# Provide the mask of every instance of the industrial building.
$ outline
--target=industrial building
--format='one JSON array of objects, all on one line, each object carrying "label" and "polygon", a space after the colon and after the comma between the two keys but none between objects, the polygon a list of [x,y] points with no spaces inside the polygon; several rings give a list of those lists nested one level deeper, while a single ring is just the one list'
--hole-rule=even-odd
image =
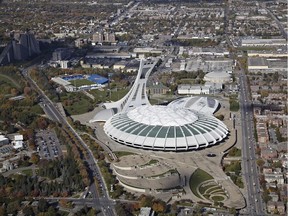
[{"label": "industrial building", "polygon": [[188,61],[187,62],[185,70],[188,72],[197,71],[201,70],[204,72],[223,72],[232,73],[234,67],[234,63],[233,60],[224,58],[208,59],[203,59],[199,57],[198,58],[194,58]]},{"label": "industrial building", "polygon": [[243,40],[242,38],[241,45],[244,46],[285,46],[287,45],[287,41],[284,39],[268,39],[252,38],[253,39],[247,38],[249,39],[244,38]]},{"label": "industrial building", "polygon": [[287,58],[267,58],[253,57],[249,57],[248,60],[248,70],[251,71],[267,73],[278,72],[283,72],[287,73],[287,69],[288,65],[287,62]]}]

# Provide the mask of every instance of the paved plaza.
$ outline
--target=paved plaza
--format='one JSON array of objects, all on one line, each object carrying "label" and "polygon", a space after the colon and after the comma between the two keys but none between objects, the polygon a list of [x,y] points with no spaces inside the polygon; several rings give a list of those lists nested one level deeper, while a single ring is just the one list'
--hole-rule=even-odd
[{"label": "paved plaza", "polygon": [[[134,153],[158,160],[163,163],[167,163],[179,172],[181,177],[181,182],[183,182],[184,186],[183,188],[185,192],[180,194],[177,199],[190,199],[196,202],[200,201],[209,202],[209,200],[203,200],[194,195],[191,190],[189,184],[189,180],[193,172],[198,168],[202,169],[214,177],[215,182],[224,189],[228,198],[223,201],[224,205],[229,207],[242,208],[245,206],[245,200],[242,192],[223,171],[221,165],[221,161],[225,151],[234,145],[238,146],[241,142],[241,134],[239,131],[240,126],[237,123],[237,115],[236,118],[236,128],[233,130],[233,123],[230,117],[229,105],[228,100],[224,101],[221,101],[222,107],[215,113],[215,117],[221,114],[224,115],[224,122],[227,126],[230,132],[228,138],[216,145],[211,147],[195,151],[181,152],[166,152],[146,150],[133,148],[122,145],[113,141],[107,137],[103,130],[103,123],[88,123],[90,117],[94,115],[100,108],[96,108],[93,112],[77,116],[72,117],[77,120],[94,128],[98,139],[103,143],[109,146],[110,149],[115,152],[122,151],[134,152]],[[155,196],[160,198],[166,200],[173,196],[173,199],[177,198],[171,194],[173,193],[159,194],[150,192]],[[208,157],[207,154],[215,154],[215,157]],[[129,163],[133,162],[133,156],[131,156],[131,160]],[[125,160],[130,159],[126,155]]]}]

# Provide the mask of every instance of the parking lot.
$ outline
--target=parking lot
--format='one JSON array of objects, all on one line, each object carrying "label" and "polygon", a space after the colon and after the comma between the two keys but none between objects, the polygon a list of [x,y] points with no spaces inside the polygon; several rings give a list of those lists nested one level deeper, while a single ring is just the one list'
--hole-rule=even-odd
[{"label": "parking lot", "polygon": [[61,149],[59,141],[56,134],[54,130],[41,130],[36,133],[37,152],[38,152],[41,159],[43,159],[52,160],[60,157],[63,155]]},{"label": "parking lot", "polygon": [[7,145],[0,147],[0,155],[3,156],[9,154],[13,149],[13,147],[8,145]]}]

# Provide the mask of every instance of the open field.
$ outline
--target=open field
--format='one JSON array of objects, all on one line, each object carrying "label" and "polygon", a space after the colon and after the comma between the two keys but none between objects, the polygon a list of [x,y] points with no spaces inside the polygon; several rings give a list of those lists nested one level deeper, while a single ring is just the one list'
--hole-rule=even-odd
[{"label": "open field", "polygon": [[81,92],[78,92],[74,93],[66,93],[62,95],[60,99],[63,106],[66,111],[69,115],[82,114],[90,111],[94,109],[93,101],[88,97],[82,93]]},{"label": "open field", "polygon": [[70,83],[76,87],[78,87],[86,85],[90,85],[95,84],[95,83],[89,80],[85,79],[81,79],[77,80],[73,80],[69,81]]},{"label": "open field", "polygon": [[111,90],[111,97],[110,95],[110,91],[108,89],[100,90],[91,90],[88,92],[94,96],[96,101],[100,101],[104,102],[109,101],[116,101],[120,99],[126,95],[130,89],[128,88],[124,89]]}]

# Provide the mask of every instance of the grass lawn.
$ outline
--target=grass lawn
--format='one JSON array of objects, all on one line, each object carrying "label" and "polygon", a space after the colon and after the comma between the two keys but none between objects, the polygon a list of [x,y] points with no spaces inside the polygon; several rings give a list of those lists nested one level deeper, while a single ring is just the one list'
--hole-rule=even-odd
[{"label": "grass lawn", "polygon": [[78,194],[75,194],[71,197],[76,198],[80,198],[80,194],[76,193]]},{"label": "grass lawn", "polygon": [[181,206],[190,206],[188,207],[193,206],[193,203],[186,202],[182,202],[180,201],[178,205]]},{"label": "grass lawn", "polygon": [[190,185],[190,189],[192,190],[193,194],[199,198],[201,198],[197,191],[198,186],[202,184],[202,182],[213,179],[213,177],[203,170],[198,168],[195,172],[191,175],[189,183]]},{"label": "grass lawn", "polygon": [[71,93],[66,93],[62,95],[61,96],[61,101],[64,108],[69,115],[73,115],[82,114],[90,111],[94,109],[95,107],[93,104],[93,103],[92,99],[88,98],[87,96],[80,92]]},{"label": "grass lawn", "polygon": [[21,172],[26,175],[28,176],[32,176],[33,172],[32,173],[32,169],[28,169],[26,170],[22,170]]},{"label": "grass lawn", "polygon": [[196,80],[191,78],[183,78],[185,79],[181,79],[181,84],[195,84]]},{"label": "grass lawn", "polygon": [[126,89],[117,89],[117,91],[112,89],[111,92],[111,96],[110,98],[110,93],[108,89],[101,90],[93,89],[95,90],[91,90],[88,92],[94,96],[96,101],[107,102],[111,100],[111,101],[115,101],[119,100],[127,94],[130,89],[128,88]]},{"label": "grass lawn", "polygon": [[[111,93],[111,101],[116,101],[122,98],[127,94],[130,89],[128,88],[126,89],[118,89],[117,91],[113,91],[112,89]],[[108,99],[109,101],[109,96]]]},{"label": "grass lawn", "polygon": [[220,190],[223,191],[221,187],[219,185],[218,187],[214,187],[207,190],[206,193],[211,194],[215,193],[215,192]]},{"label": "grass lawn", "polygon": [[42,108],[41,109],[40,105],[35,105],[31,107],[30,110],[32,112],[36,114],[44,114],[44,112]]},{"label": "grass lawn", "polygon": [[214,184],[212,184],[204,187],[202,186],[199,187],[199,192],[202,194],[204,194],[206,190],[210,189],[211,188],[215,188],[217,186],[216,183]]},{"label": "grass lawn", "polygon": [[224,197],[220,196],[214,196],[210,198],[214,201],[216,201],[220,202],[224,200]]},{"label": "grass lawn", "polygon": [[143,165],[140,166],[142,167],[148,166],[154,164],[155,164],[159,162],[158,160],[153,159],[151,160],[147,163]]},{"label": "grass lawn", "polygon": [[93,109],[92,106],[91,102],[89,102],[89,101],[82,98],[78,101],[73,103],[72,105],[68,106],[64,106],[65,110],[71,115],[83,114],[84,113],[88,112]]},{"label": "grass lawn", "polygon": [[138,155],[135,153],[123,151],[117,151],[113,153],[118,157],[118,158],[123,156],[132,155]]},{"label": "grass lawn", "polygon": [[95,84],[95,83],[89,80],[85,79],[81,79],[77,80],[73,80],[69,82],[76,87],[79,87],[84,85],[88,85]]},{"label": "grass lawn", "polygon": [[241,157],[241,149],[235,148],[237,147],[233,147],[229,150],[228,155],[228,156],[233,157]]}]

